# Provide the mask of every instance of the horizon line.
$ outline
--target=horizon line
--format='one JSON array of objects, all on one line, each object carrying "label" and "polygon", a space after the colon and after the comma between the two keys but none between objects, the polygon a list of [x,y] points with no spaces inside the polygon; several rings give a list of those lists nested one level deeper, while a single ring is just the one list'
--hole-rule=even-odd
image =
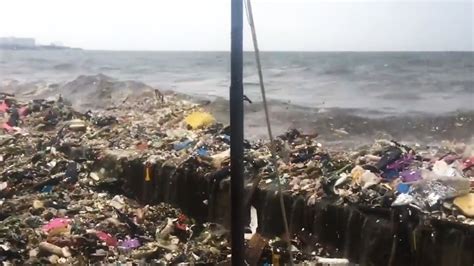
[{"label": "horizon line", "polygon": [[[415,52],[419,53],[426,52],[469,52],[473,53],[474,49],[472,50],[260,50],[260,52],[288,52],[297,53],[295,52],[304,53],[315,53],[319,52],[324,53],[393,53],[408,52],[406,53]],[[160,50],[137,50],[115,49],[108,50],[106,49],[92,49],[78,48],[70,47],[73,49],[78,49],[86,51],[114,52],[212,52],[222,52],[230,53],[230,50],[169,50],[164,49]],[[255,52],[252,50],[245,50],[242,52]]]}]

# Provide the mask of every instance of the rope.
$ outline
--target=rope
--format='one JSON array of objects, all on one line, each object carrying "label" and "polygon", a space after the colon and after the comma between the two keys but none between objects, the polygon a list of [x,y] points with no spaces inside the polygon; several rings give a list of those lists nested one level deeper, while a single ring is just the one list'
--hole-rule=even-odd
[{"label": "rope", "polygon": [[290,265],[293,265],[292,246],[290,238],[290,233],[287,219],[286,212],[282,190],[282,185],[280,179],[280,175],[278,169],[278,163],[276,155],[275,143],[274,141],[271,124],[266,97],[266,95],[263,78],[262,68],[261,64],[256,32],[251,3],[251,0],[246,0],[248,1],[244,1],[245,5],[248,22],[251,29],[257,67],[258,72],[259,80],[263,103],[268,134],[270,141],[270,145],[271,159],[275,169],[275,173],[278,179],[277,181],[280,205],[284,227],[286,235],[286,239],[288,246],[288,251],[290,259]]}]

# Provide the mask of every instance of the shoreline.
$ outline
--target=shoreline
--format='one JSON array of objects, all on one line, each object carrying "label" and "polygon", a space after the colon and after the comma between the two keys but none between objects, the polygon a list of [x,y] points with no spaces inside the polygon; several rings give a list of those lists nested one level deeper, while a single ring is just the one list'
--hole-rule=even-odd
[{"label": "shoreline", "polygon": [[[15,135],[3,134],[7,144],[13,142],[16,148],[4,157],[1,165],[2,179],[7,188],[1,191],[5,198],[1,209],[13,208],[2,223],[17,215],[30,215],[29,206],[35,197],[44,202],[54,201],[55,193],[63,194],[71,190],[79,194],[100,189],[116,191],[102,195],[95,191],[100,207],[69,199],[78,209],[65,208],[65,216],[82,215],[82,220],[68,221],[76,227],[98,230],[124,241],[124,233],[115,233],[117,229],[92,226],[96,207],[108,214],[104,218],[114,217],[113,207],[117,207],[128,217],[136,217],[129,230],[136,227],[145,231],[140,239],[141,247],[130,251],[137,256],[152,256],[147,259],[164,259],[155,251],[170,248],[170,243],[155,235],[157,227],[152,223],[138,221],[135,207],[129,207],[120,196],[124,188],[137,197],[154,196],[175,198],[175,203],[186,203],[198,206],[194,211],[206,210],[216,202],[225,205],[229,160],[229,133],[224,125],[197,118],[198,128],[190,128],[189,116],[206,108],[167,94],[162,103],[152,89],[116,98],[121,101],[103,103],[103,109],[87,113],[77,112],[54,100],[42,103],[44,111],[35,111],[23,118],[23,124]],[[467,145],[432,147],[410,147],[386,140],[354,151],[334,151],[318,138],[293,129],[280,136],[277,140],[279,167],[286,195],[298,197],[303,210],[318,210],[326,200],[334,199],[339,206],[365,206],[370,209],[394,210],[400,208],[421,215],[426,215],[434,221],[450,221],[471,229],[474,225],[474,219],[460,214],[461,209],[452,203],[453,199],[465,195],[474,176],[468,161],[474,154],[474,147]],[[257,190],[270,193],[279,180],[273,177],[268,148],[264,141],[250,141],[246,146],[246,178],[249,183],[258,182]],[[398,208],[391,205],[402,195],[400,184],[411,187],[421,186],[432,179],[450,190],[454,189],[457,194],[446,196],[440,193],[440,202],[425,204],[426,197],[416,189],[407,191],[413,200]],[[278,213],[269,207],[266,200],[257,198],[261,193],[248,195],[257,207],[261,230],[278,234],[271,226]],[[188,182],[197,182],[196,177],[214,181],[220,192],[221,198],[209,198],[212,194],[206,194],[207,186],[188,186]],[[48,212],[40,205],[38,213],[41,223],[47,223]],[[226,208],[220,208],[217,217],[226,226]],[[25,209],[15,211],[18,199],[24,199]],[[222,258],[229,252],[228,246],[220,246]],[[117,260],[117,255],[111,247],[108,259]],[[407,168],[419,172],[419,176],[406,173]],[[297,246],[298,250],[307,256],[305,246]],[[177,250],[183,247],[186,241],[178,240]],[[124,91],[110,91],[111,95],[123,95]],[[136,168],[129,165],[126,172],[127,162],[135,162]],[[79,230],[72,235],[86,236]],[[41,240],[59,244],[42,236]],[[159,169],[165,166],[171,172],[164,172]],[[44,195],[45,187],[52,190]],[[187,253],[187,260],[193,260],[191,255]],[[302,228],[296,225],[295,234]],[[166,226],[166,219],[159,224]],[[30,242],[32,250],[37,246]],[[68,169],[74,164],[75,171]],[[159,190],[152,190],[157,184]],[[449,183],[453,179],[454,187]],[[325,226],[313,228],[319,230]]]},{"label": "shoreline", "polygon": [[[474,111],[466,110],[440,114],[419,113],[399,114],[367,113],[363,110],[330,108],[325,109],[304,107],[270,99],[271,116],[275,133],[282,134],[293,127],[309,133],[318,134],[321,139],[336,146],[343,144],[344,149],[353,148],[355,143],[370,144],[374,139],[383,138],[404,140],[411,144],[432,145],[448,141],[472,143],[474,139]],[[103,105],[114,104],[129,95],[153,88],[142,82],[131,80],[122,81],[103,75],[83,75],[72,81],[59,83],[50,83],[42,82],[26,83],[11,81],[4,81],[0,86],[0,91],[16,92],[18,96],[24,95],[26,99],[54,97],[61,93],[65,99],[70,100],[78,110],[101,109]],[[263,108],[257,97],[252,104],[245,103],[245,130],[247,138],[254,140],[267,138],[264,125]],[[183,99],[200,104],[209,111],[222,123],[228,123],[228,102],[225,98],[204,96],[192,96],[166,89],[165,94],[173,94]]]}]

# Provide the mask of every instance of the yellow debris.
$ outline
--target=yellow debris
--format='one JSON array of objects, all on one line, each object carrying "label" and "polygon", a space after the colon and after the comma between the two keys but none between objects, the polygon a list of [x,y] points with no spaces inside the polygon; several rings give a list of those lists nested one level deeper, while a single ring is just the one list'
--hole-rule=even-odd
[{"label": "yellow debris", "polygon": [[146,181],[151,181],[150,172],[150,168],[148,167],[146,167],[145,180]]},{"label": "yellow debris", "polygon": [[474,217],[474,193],[470,193],[463,196],[458,196],[460,197],[455,198],[454,202],[453,202],[455,206],[457,206],[461,211],[463,213],[467,216],[470,217]]},{"label": "yellow debris", "polygon": [[192,113],[185,118],[185,122],[193,129],[204,128],[209,126],[215,123],[215,119],[211,114],[206,112],[197,111]]},{"label": "yellow debris", "polygon": [[361,182],[361,178],[363,174],[364,174],[366,170],[360,166],[356,166],[352,169],[351,174],[351,176],[353,180],[354,183],[360,184]]}]

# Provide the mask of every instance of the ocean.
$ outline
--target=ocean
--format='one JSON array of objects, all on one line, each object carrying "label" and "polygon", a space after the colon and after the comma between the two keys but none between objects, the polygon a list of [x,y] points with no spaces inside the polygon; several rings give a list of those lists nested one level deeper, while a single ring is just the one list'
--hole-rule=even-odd
[{"label": "ocean", "polygon": [[[428,143],[441,140],[466,141],[474,135],[474,52],[262,52],[262,60],[267,96],[270,100],[272,120],[277,134],[295,126],[305,131],[319,132],[322,138],[338,143],[348,139],[360,141],[381,137],[403,139]],[[23,82],[42,82],[59,83],[73,80],[80,75],[95,75],[100,73],[121,80],[137,80],[162,90],[171,90],[199,99],[212,100],[210,107],[219,119],[228,122],[228,110],[227,103],[230,81],[229,52],[145,52],[66,50],[2,50],[0,54],[0,81],[13,79]],[[265,132],[259,85],[253,53],[247,52],[244,59],[244,92],[254,103],[246,105],[246,134],[250,137],[265,137]]]}]

